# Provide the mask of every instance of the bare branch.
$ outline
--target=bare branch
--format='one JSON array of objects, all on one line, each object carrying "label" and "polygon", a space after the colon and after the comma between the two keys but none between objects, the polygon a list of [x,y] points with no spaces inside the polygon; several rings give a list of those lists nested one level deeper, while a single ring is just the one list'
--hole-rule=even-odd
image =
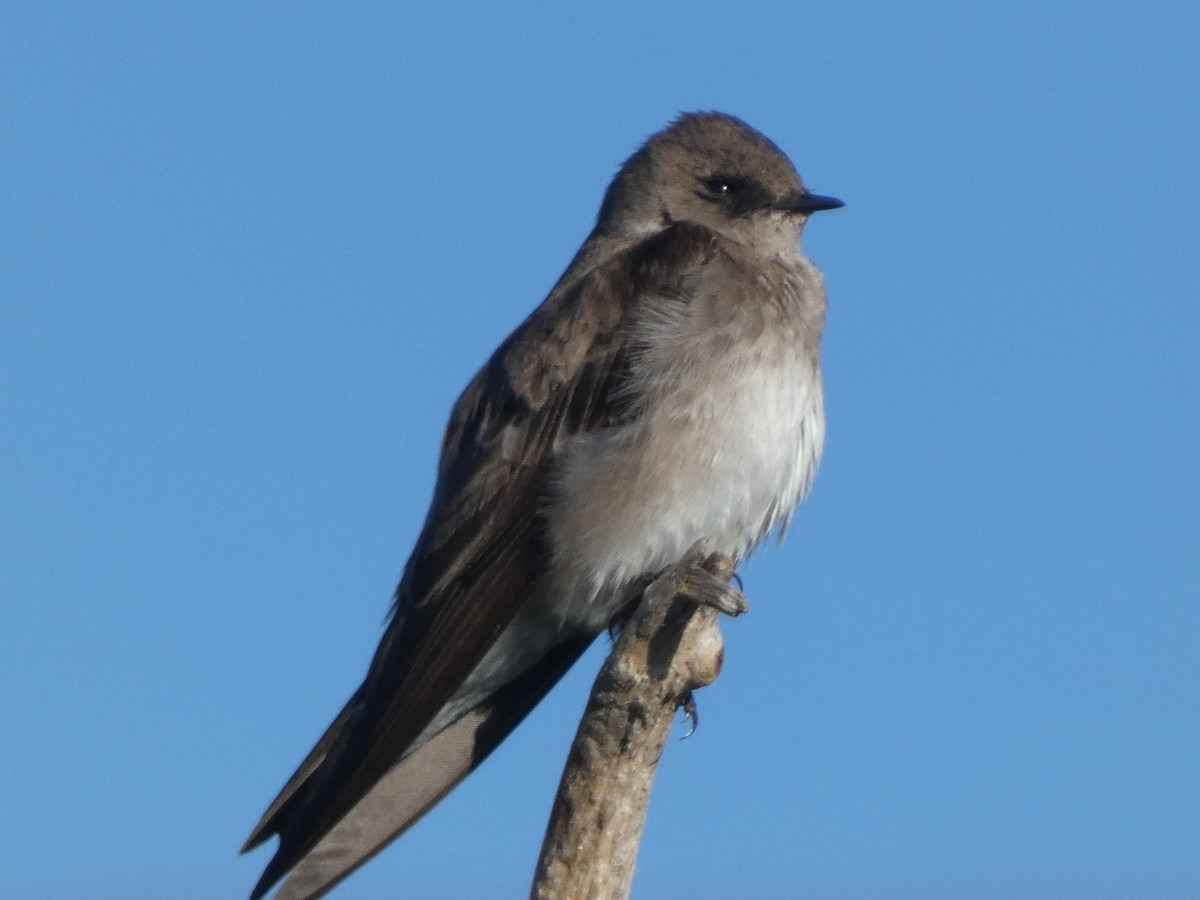
[{"label": "bare branch", "polygon": [[624,629],[596,679],[562,777],[536,871],[531,900],[623,900],[629,896],[653,778],[677,710],[691,701],[691,691],[712,683],[720,673],[724,650],[715,609],[736,613],[746,610],[745,598],[728,584],[734,570],[729,559],[714,554],[701,562],[703,555],[694,550],[685,560],[667,570],[644,591],[643,600]]}]

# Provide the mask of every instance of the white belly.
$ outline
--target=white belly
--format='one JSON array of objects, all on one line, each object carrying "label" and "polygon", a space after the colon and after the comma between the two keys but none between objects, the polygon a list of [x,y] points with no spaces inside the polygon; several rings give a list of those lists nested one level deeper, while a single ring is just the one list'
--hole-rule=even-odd
[{"label": "white belly", "polygon": [[752,344],[718,354],[649,400],[644,415],[634,424],[579,437],[566,448],[546,520],[554,547],[558,588],[574,600],[567,617],[592,621],[612,615],[606,600],[631,580],[678,561],[698,540],[705,539],[711,548],[739,561],[775,527],[784,525],[811,483],[822,450],[824,438],[823,396],[815,360],[803,358],[801,350],[768,333]]}]

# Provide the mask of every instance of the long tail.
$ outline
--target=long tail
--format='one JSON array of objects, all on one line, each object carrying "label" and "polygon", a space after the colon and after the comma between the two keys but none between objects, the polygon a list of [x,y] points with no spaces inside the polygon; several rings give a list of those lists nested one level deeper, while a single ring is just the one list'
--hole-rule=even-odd
[{"label": "long tail", "polygon": [[331,764],[330,749],[337,744],[354,704],[348,704],[289,782],[247,840],[243,853],[259,845],[275,833],[280,834],[280,846],[251,894],[250,900],[261,900],[281,877],[288,875],[275,900],[311,900],[322,896],[410,827],[470,773],[506,738],[587,648],[593,638],[584,636],[559,644],[536,665],[417,748],[407,753],[331,828],[314,844],[294,846],[289,835],[305,832],[303,809],[291,810],[292,805],[303,800],[307,782],[320,782],[323,768]]}]

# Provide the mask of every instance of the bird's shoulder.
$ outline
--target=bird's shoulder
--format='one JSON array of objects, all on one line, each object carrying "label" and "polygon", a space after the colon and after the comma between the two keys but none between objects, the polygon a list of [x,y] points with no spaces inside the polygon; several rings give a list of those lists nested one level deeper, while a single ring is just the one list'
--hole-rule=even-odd
[{"label": "bird's shoulder", "polygon": [[630,322],[640,305],[661,297],[684,298],[695,288],[697,272],[716,261],[737,256],[729,241],[711,229],[693,222],[676,222],[641,239],[625,243],[578,271],[574,264],[547,297],[504,342],[468,386],[454,407],[443,447],[443,462],[464,448],[464,441],[475,440],[499,427],[510,428],[517,423],[531,423],[544,416],[566,415],[560,424],[575,432],[605,424],[604,418],[612,413],[605,396],[627,347]]},{"label": "bird's shoulder", "polygon": [[627,334],[627,325],[640,306],[658,297],[686,295],[698,271],[728,251],[726,239],[705,226],[686,221],[672,223],[661,230],[627,244],[576,277],[570,270],[547,299],[514,334],[497,359],[514,391],[530,408],[540,407],[573,382],[586,366],[619,350]]}]

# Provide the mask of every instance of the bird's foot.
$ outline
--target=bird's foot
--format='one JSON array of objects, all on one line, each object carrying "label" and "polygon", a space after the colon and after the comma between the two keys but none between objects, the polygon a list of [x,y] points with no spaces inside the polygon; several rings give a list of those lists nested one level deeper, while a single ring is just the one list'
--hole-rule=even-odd
[{"label": "bird's foot", "polygon": [[748,612],[750,606],[743,592],[729,584],[735,576],[733,560],[721,553],[708,553],[704,542],[698,542],[681,561],[665,569],[650,585],[645,592],[647,597],[662,598],[670,596],[679,596],[731,616],[737,616]]}]

